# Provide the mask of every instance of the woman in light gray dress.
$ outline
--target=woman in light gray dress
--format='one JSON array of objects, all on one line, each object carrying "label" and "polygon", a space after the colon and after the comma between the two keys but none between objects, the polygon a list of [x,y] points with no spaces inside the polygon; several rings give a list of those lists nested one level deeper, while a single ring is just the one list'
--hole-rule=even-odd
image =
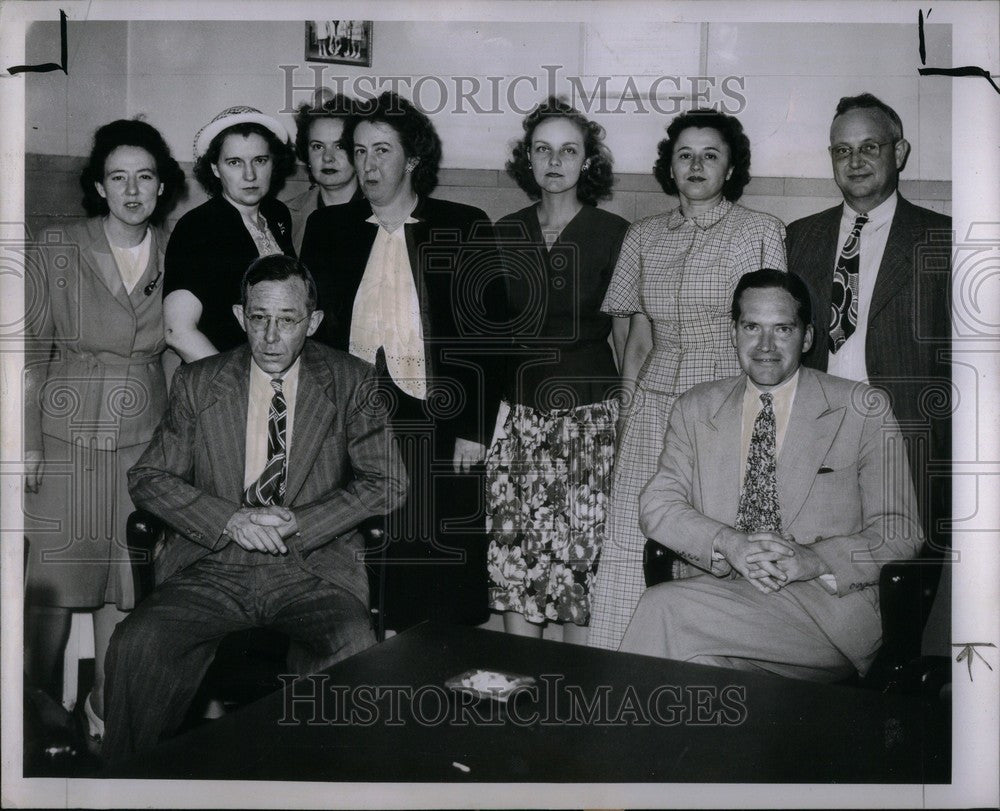
[{"label": "woman in light gray dress", "polygon": [[27,261],[26,312],[27,347],[37,360],[27,365],[25,398],[26,518],[29,551],[26,587],[27,673],[36,686],[54,693],[56,664],[67,639],[71,610],[93,610],[95,641],[95,683],[84,704],[92,737],[102,735],[104,656],[113,628],[134,605],[135,593],[124,530],[132,507],[125,474],[147,445],[166,407],[166,384],[161,358],[165,349],[161,285],[167,236],[152,223],[162,222],[184,184],[184,175],[156,128],[137,120],[120,120],[98,128],[89,160],[81,176],[85,208],[92,218],[71,225],[50,227],[40,236],[38,261]]}]

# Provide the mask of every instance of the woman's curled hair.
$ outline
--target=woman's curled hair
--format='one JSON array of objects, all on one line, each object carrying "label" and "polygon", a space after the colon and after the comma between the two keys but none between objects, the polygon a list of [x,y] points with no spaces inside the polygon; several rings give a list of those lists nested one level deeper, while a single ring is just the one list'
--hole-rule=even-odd
[{"label": "woman's curled hair", "polygon": [[680,133],[689,128],[710,128],[716,130],[729,147],[732,173],[723,186],[722,192],[725,199],[734,202],[739,199],[750,180],[750,142],[737,118],[715,110],[700,109],[677,115],[667,127],[667,138],[658,143],[658,159],[653,168],[653,174],[666,194],[676,197],[678,189],[670,173],[673,150]]},{"label": "woman's curled hair", "polygon": [[116,120],[97,129],[87,163],[81,173],[80,182],[83,193],[82,204],[89,217],[104,216],[109,213],[108,201],[98,193],[95,183],[104,183],[106,160],[117,147],[128,146],[142,148],[154,158],[159,181],[163,184],[163,192],[159,197],[151,219],[155,225],[164,221],[176,202],[186,194],[186,177],[159,131],[151,125],[137,118]]},{"label": "woman's curled hair", "polygon": [[541,190],[534,178],[530,161],[532,136],[538,125],[548,120],[564,118],[576,125],[583,134],[586,169],[582,169],[576,189],[578,199],[585,204],[593,205],[612,196],[612,187],[614,182],[612,154],[604,143],[605,131],[601,125],[587,118],[561,98],[550,96],[527,115],[522,121],[523,137],[513,146],[511,158],[506,163],[506,172],[531,199],[540,199]]},{"label": "woman's curled hair", "polygon": [[416,163],[410,175],[414,192],[421,197],[429,195],[437,186],[439,169],[442,156],[441,140],[428,116],[406,99],[388,90],[375,99],[355,101],[354,114],[347,120],[342,137],[343,148],[353,157],[355,128],[363,122],[383,123],[393,128],[398,135],[407,158],[416,159]]}]

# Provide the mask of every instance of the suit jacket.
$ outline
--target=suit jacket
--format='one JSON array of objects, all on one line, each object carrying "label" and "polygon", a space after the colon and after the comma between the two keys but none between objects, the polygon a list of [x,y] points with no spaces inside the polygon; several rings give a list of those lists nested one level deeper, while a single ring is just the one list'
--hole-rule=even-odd
[{"label": "suit jacket", "polygon": [[[357,524],[369,517],[385,514],[402,500],[407,480],[376,399],[374,371],[370,365],[308,340],[302,352],[284,504],[295,513],[300,533],[285,541],[289,552],[306,570],[338,585],[367,603],[367,582],[358,553],[364,548]],[[248,345],[180,367],[173,378],[168,411],[139,462],[129,472],[129,486],[135,504],[161,517],[169,528],[164,548],[155,566],[158,583],[230,542],[222,533],[229,519],[241,504],[244,477],[246,426],[251,356]]]},{"label": "suit jacket", "polygon": [[43,433],[71,443],[74,439],[98,437],[101,449],[133,446],[148,442],[166,407],[167,389],[161,362],[164,344],[161,285],[166,237],[163,231],[153,227],[148,265],[130,294],[126,291],[99,216],[76,224],[47,228],[34,244],[38,261],[27,261],[26,318],[27,349],[37,352],[34,364],[29,361],[26,383],[26,450],[41,450]]},{"label": "suit jacket", "polygon": [[[933,506],[929,507],[928,457],[947,469],[951,454],[950,413],[951,409],[950,366],[946,359],[951,335],[950,274],[952,239],[951,218],[911,204],[900,196],[887,240],[870,307],[865,352],[869,382],[888,390],[893,410],[905,434],[918,439],[910,442],[911,469],[925,515],[948,516],[950,489],[947,481],[934,487]],[[788,269],[800,275],[810,287],[813,301],[815,337],[813,350],[803,359],[804,364],[823,371],[827,368],[830,302],[834,266],[841,246],[837,244],[843,205],[793,222],[787,229]],[[930,448],[914,457],[929,432]]]},{"label": "suit jacket", "polygon": [[[474,207],[431,198],[421,198],[412,216],[419,222],[405,226],[405,235],[420,307],[430,389],[438,388],[440,401],[454,404],[438,422],[444,438],[461,436],[488,445],[501,395],[506,329],[504,321],[504,288],[492,225],[485,213]],[[315,338],[336,348],[348,350],[354,299],[363,276],[379,225],[365,221],[373,212],[365,199],[339,206],[317,209],[308,218],[301,257],[316,278],[324,320]]]},{"label": "suit jacket", "polygon": [[[802,367],[787,430],[777,462],[777,486],[784,530],[816,552],[836,578],[837,595],[829,594],[817,580],[792,583],[784,587],[861,672],[865,671],[882,641],[877,588],[880,568],[886,560],[913,558],[922,539],[913,490],[899,432],[884,395],[867,386]],[[640,496],[640,523],[644,533],[702,569],[709,570],[715,536],[726,527],[734,527],[740,493],[742,411],[746,377],[742,375],[696,386],[676,400],[658,470]]]}]

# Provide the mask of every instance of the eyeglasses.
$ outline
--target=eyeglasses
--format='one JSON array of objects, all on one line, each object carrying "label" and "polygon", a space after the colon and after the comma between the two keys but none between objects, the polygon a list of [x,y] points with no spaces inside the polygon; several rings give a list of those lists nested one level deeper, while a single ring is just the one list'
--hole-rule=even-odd
[{"label": "eyeglasses", "polygon": [[855,148],[844,144],[833,145],[828,148],[830,153],[834,160],[839,161],[849,160],[856,153],[865,158],[873,159],[879,157],[882,147],[890,144],[894,145],[897,141],[892,140],[884,142],[878,142],[868,141]]},{"label": "eyeglasses", "polygon": [[289,316],[281,316],[275,317],[258,313],[245,315],[245,321],[249,328],[255,331],[262,332],[266,331],[269,327],[272,320],[276,323],[278,330],[282,333],[289,333],[298,325],[310,317],[309,315],[296,319]]}]

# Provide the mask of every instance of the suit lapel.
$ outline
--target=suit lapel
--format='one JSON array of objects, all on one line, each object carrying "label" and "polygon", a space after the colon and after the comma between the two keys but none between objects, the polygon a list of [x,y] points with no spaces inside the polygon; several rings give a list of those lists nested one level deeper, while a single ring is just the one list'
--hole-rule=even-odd
[{"label": "suit lapel", "polygon": [[913,273],[913,253],[915,246],[914,226],[910,204],[901,197],[897,198],[897,206],[890,229],[875,285],[869,310],[868,321],[870,325],[881,309],[892,299],[899,289],[912,281]]},{"label": "suit lapel", "polygon": [[805,234],[790,247],[796,252],[789,256],[789,269],[797,269],[810,286],[813,308],[813,321],[815,332],[814,348],[808,356],[808,364],[825,371],[828,361],[828,343],[832,282],[835,266],[840,250],[838,243],[840,222],[844,204],[817,214],[811,221]]},{"label": "suit lapel", "polygon": [[426,218],[426,203],[422,197],[412,215],[418,222],[404,226],[404,230],[411,269],[416,287],[421,300],[421,309],[425,309],[423,286],[424,286],[419,258],[422,249],[430,240],[430,231],[431,225]]},{"label": "suit lapel", "polygon": [[234,353],[211,382],[210,391],[215,397],[206,407],[203,413],[205,432],[220,452],[212,454],[209,459],[220,496],[241,502],[246,459],[246,432],[249,389],[250,353],[247,345]]},{"label": "suit lapel", "polygon": [[156,301],[156,296],[152,295],[156,291],[156,287],[152,288],[148,295],[145,290],[150,284],[155,282],[157,288],[162,281],[161,271],[163,267],[166,240],[162,232],[156,228],[152,228],[150,250],[146,268],[129,296],[130,304],[136,312]]},{"label": "suit lapel", "polygon": [[130,312],[132,308],[104,230],[102,218],[96,217],[88,221],[88,230],[90,238],[90,243],[84,250],[88,254],[89,262],[96,272],[96,276],[118,303]]},{"label": "suit lapel", "polygon": [[742,422],[742,407],[745,390],[745,376],[739,376],[726,396],[720,407],[711,418],[695,426],[696,458],[710,460],[708,465],[700,466],[698,472],[700,487],[703,497],[702,513],[716,517],[730,526],[735,524],[739,498],[739,481],[744,460],[740,458]]},{"label": "suit lapel", "polygon": [[427,376],[429,380],[434,376],[433,366],[434,362],[429,340],[433,333],[430,317],[432,301],[449,301],[448,297],[434,295],[428,288],[444,279],[451,280],[452,275],[437,273],[429,277],[423,273],[423,264],[419,261],[422,254],[431,240],[432,223],[429,219],[428,202],[425,198],[421,198],[412,215],[418,222],[404,226],[409,259],[420,306],[420,315],[422,332],[424,339],[424,355],[428,365]]},{"label": "suit lapel", "polygon": [[832,277],[841,247],[838,243],[840,221],[843,215],[843,205],[830,210],[817,225],[816,238],[819,244],[819,252],[824,270],[824,277],[829,276],[831,280],[830,284],[826,286],[825,295],[828,299],[831,293]]},{"label": "suit lapel", "polygon": [[312,344],[307,341],[303,354],[296,397],[294,426],[286,486],[285,503],[291,504],[301,489],[318,455],[323,438],[327,435],[337,410],[332,397],[333,378],[329,368],[313,350]]},{"label": "suit lapel", "polygon": [[786,528],[792,524],[802,508],[816,476],[839,430],[846,412],[846,407],[831,408],[817,376],[812,370],[802,367],[788,425],[777,462],[777,487],[782,516],[782,525]]}]

